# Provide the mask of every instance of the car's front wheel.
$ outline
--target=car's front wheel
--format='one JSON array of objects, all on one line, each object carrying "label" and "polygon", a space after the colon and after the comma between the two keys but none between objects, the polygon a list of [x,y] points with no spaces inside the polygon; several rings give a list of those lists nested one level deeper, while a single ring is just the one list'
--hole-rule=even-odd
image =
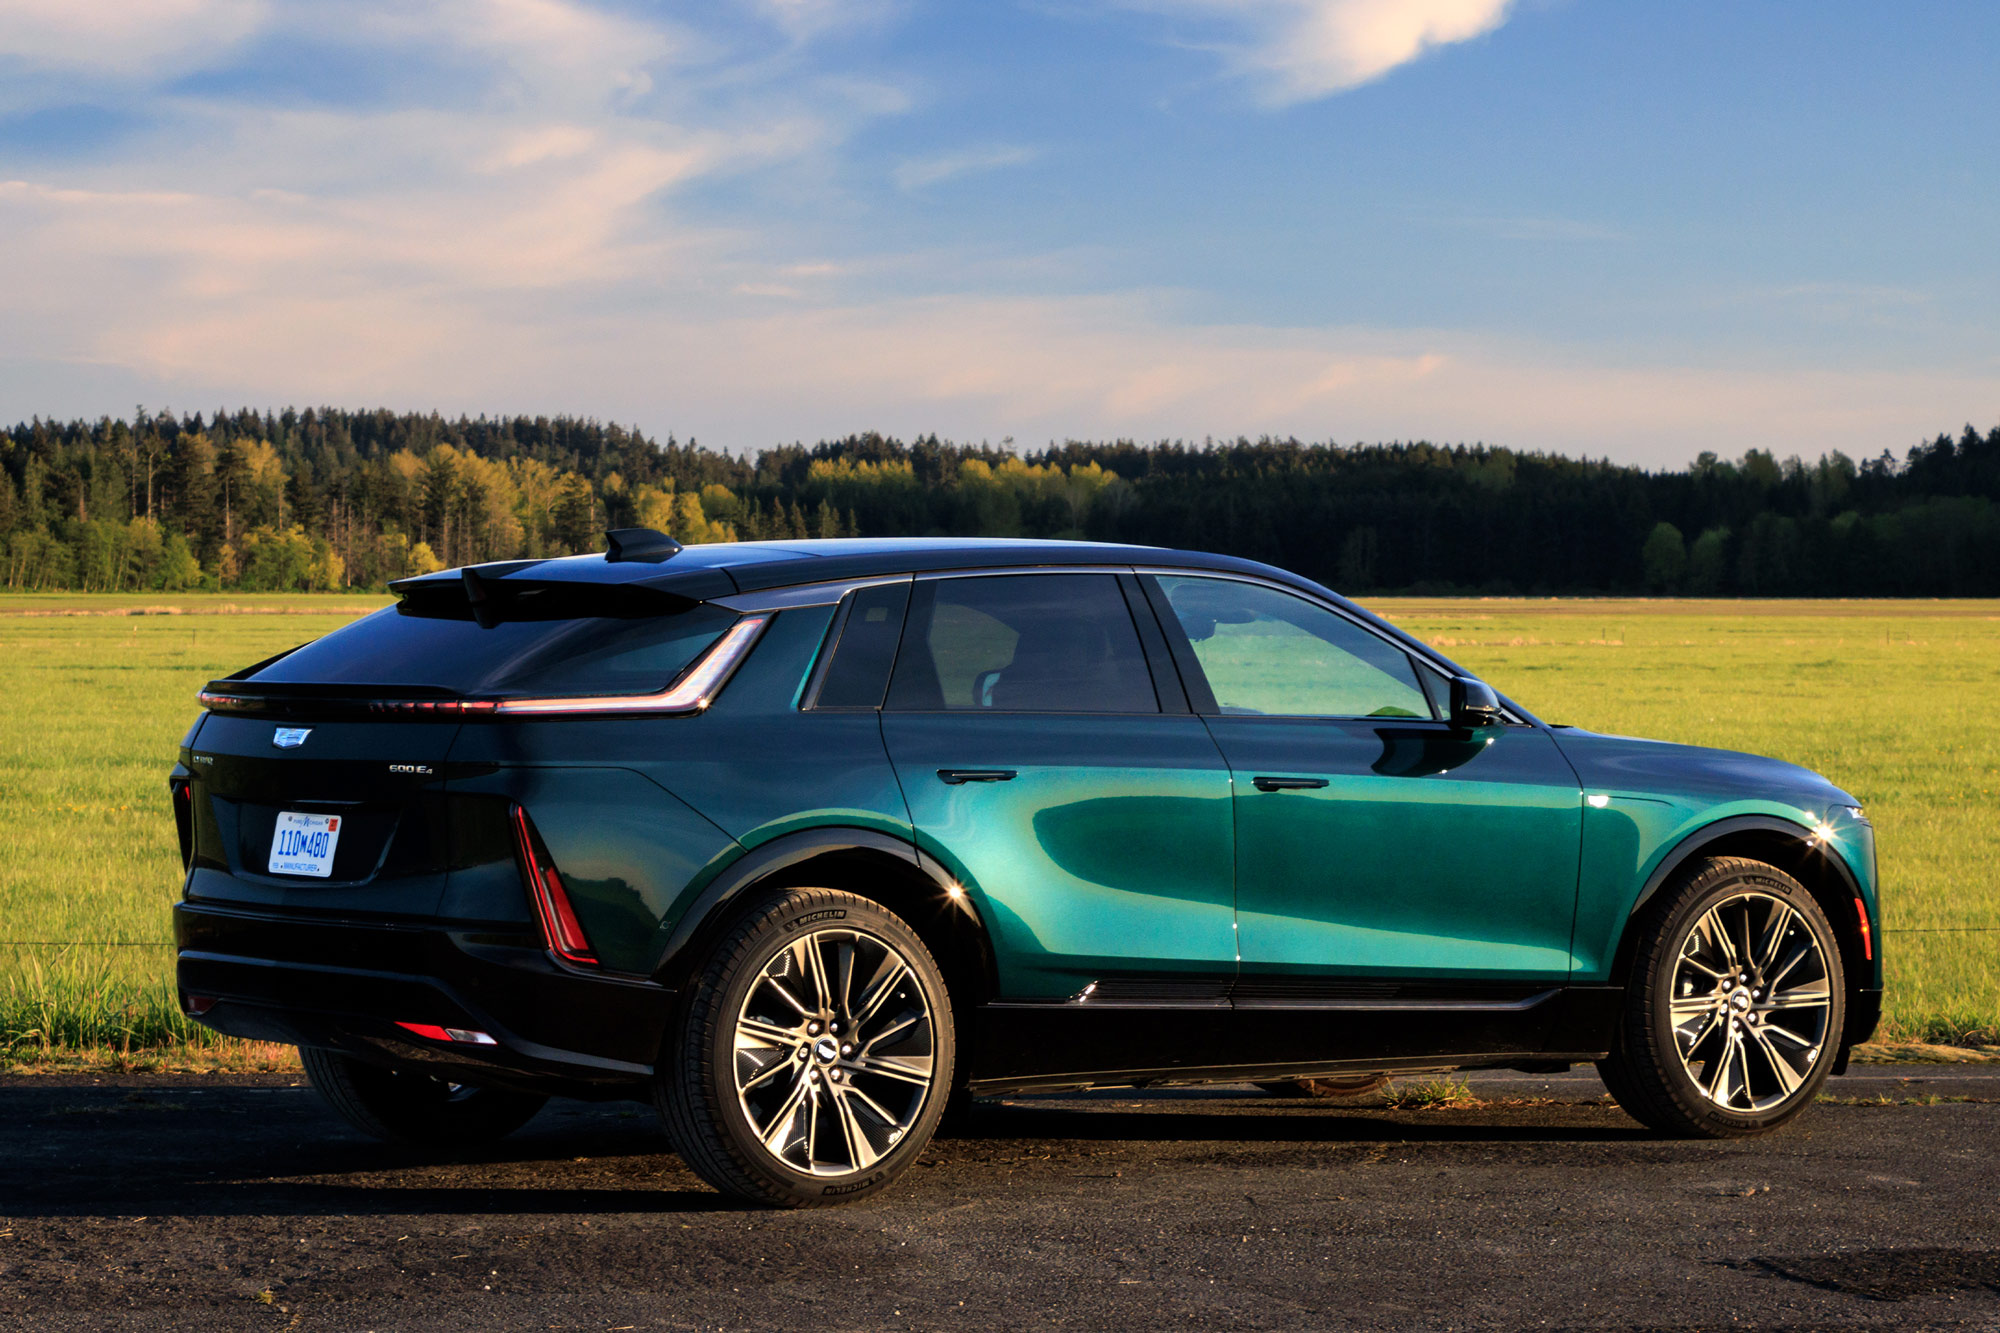
[{"label": "car's front wheel", "polygon": [[1789,875],[1767,864],[1739,858],[1710,858],[1697,866],[1647,910],[1636,945],[1624,1014],[1614,1048],[1598,1066],[1608,1088],[1628,1113],[1655,1129],[1684,1136],[1740,1137],[1772,1130],[1806,1109],[1828,1076],[1843,1032],[1845,988],[1839,944],[1823,912],[1807,890]]},{"label": "car's front wheel", "polygon": [[548,1099],[536,1095],[453,1083],[416,1070],[377,1067],[330,1050],[306,1047],[299,1052],[309,1082],[341,1117],[356,1129],[375,1138],[425,1147],[466,1147],[493,1142],[520,1128],[541,1109]]},{"label": "car's front wheel", "polygon": [[662,1059],[656,1091],[672,1142],[692,1169],[725,1193],[789,1208],[843,1202],[878,1191],[909,1167],[927,1144],[949,1097],[954,1056],[952,1013],[943,978],[925,945],[898,916],[870,900],[832,889],[774,891],[742,912],[692,979],[675,1043]]}]

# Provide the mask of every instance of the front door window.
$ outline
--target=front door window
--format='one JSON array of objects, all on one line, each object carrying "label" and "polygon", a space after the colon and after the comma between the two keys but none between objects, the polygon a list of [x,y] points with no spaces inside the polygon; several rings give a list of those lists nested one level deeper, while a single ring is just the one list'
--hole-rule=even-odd
[{"label": "front door window", "polygon": [[1407,654],[1349,620],[1304,599],[1256,585],[1208,578],[1163,576],[1158,579],[1223,714],[1240,715],[1432,719],[1432,711]]}]

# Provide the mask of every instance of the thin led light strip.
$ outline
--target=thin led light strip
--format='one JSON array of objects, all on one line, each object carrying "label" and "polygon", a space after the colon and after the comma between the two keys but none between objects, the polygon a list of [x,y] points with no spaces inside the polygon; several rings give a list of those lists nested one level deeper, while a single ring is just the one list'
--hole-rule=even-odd
[{"label": "thin led light strip", "polygon": [[694,669],[669,690],[649,695],[508,699],[497,701],[492,711],[502,715],[555,715],[618,712],[687,713],[705,710],[771,618],[761,614],[740,619],[728,629]]}]

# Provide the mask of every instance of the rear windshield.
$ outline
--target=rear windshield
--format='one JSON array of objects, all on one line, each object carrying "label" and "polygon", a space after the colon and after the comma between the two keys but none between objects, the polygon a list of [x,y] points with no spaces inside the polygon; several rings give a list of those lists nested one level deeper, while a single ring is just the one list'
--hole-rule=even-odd
[{"label": "rear windshield", "polygon": [[463,695],[617,695],[661,692],[738,618],[735,612],[677,599],[665,605],[657,600],[607,613],[560,618],[505,619],[486,627],[474,620],[462,599],[455,608],[421,607],[409,601],[376,612],[305,646],[244,677],[263,685],[307,684],[444,690]]}]

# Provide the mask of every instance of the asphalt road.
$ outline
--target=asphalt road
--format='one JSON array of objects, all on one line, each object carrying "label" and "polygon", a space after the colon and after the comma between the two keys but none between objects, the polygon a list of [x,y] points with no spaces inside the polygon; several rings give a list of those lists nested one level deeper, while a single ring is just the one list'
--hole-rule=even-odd
[{"label": "asphalt road", "polygon": [[558,1102],[498,1149],[436,1162],[353,1136],[302,1087],[258,1079],[0,1079],[0,1328],[180,1330],[1119,1328],[2000,1329],[2000,1067],[1865,1069],[1830,1085],[1834,1096],[1894,1104],[1825,1104],[1775,1138],[1733,1143],[1660,1141],[1622,1116],[1590,1076],[1474,1078],[1488,1105],[1462,1110],[1397,1110],[1272,1099],[1242,1088],[1016,1099],[982,1105],[890,1193],[849,1208],[785,1214],[737,1207],[704,1188],[666,1148],[650,1109]]}]

